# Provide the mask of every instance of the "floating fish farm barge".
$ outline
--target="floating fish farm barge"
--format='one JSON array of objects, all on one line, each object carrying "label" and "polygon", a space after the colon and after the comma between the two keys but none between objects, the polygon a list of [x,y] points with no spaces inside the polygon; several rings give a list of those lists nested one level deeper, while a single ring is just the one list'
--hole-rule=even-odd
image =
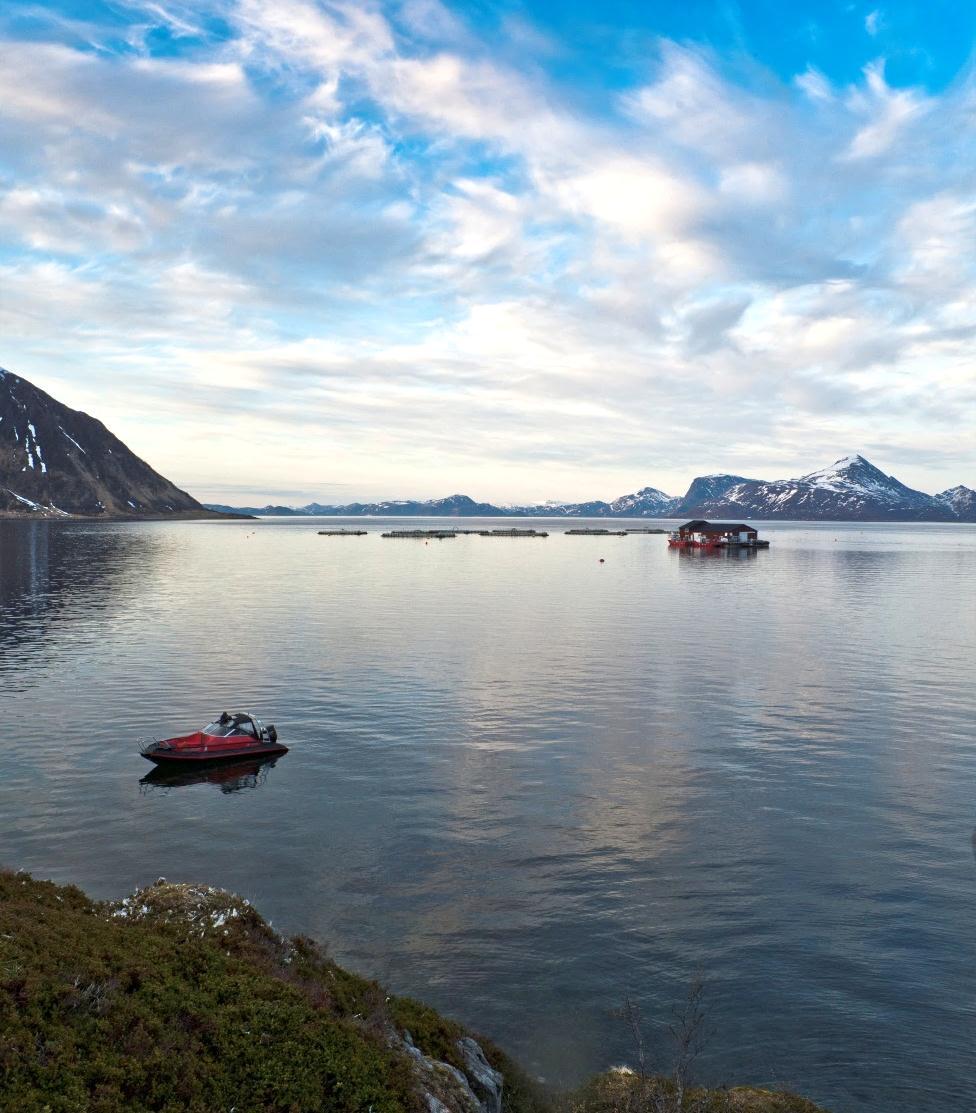
[{"label": "floating fish farm barge", "polygon": [[381,538],[410,539],[425,539],[423,540],[435,539],[439,540],[446,539],[451,539],[457,537],[457,531],[437,530],[418,530],[393,530],[382,534]]},{"label": "floating fish farm barge", "polygon": [[515,537],[538,538],[545,538],[549,536],[548,532],[544,531],[538,531],[534,529],[521,529],[513,528],[511,529],[499,529],[487,531],[477,531],[479,536],[492,537]]},{"label": "floating fish farm barge", "polygon": [[382,538],[411,539],[444,539],[453,538],[459,535],[475,535],[485,537],[493,537],[544,538],[549,536],[547,532],[530,529],[470,530],[418,530],[393,530],[382,534]]},{"label": "floating fish farm barge", "polygon": [[565,531],[566,536],[596,536],[600,537],[657,534],[665,534],[669,532],[666,528],[638,527],[619,530],[611,530],[606,528],[588,527],[570,529]]},{"label": "floating fish farm barge", "polygon": [[753,527],[742,523],[710,522],[703,520],[691,520],[669,534],[668,547],[683,549],[756,549],[769,547],[770,541],[759,539],[757,530]]}]

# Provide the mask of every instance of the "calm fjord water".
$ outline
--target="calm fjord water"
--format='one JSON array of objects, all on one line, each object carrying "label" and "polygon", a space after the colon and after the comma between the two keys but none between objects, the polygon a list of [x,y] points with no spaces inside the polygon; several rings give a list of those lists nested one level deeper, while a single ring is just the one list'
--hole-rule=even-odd
[{"label": "calm fjord water", "polygon": [[[382,540],[375,520],[367,538],[320,538],[309,519],[252,523],[0,524],[0,862],[112,897],[158,877],[205,880],[246,894],[280,928],[326,939],[338,960],[421,997],[496,1038],[542,1076],[567,1082],[630,1056],[627,1033],[612,1013],[630,993],[653,1022],[652,1051],[665,1057],[664,1023],[696,970],[707,978],[711,1039],[701,1063],[702,1078],[789,1085],[841,1112],[976,1109],[976,715],[976,527],[770,525],[771,550],[746,557],[706,557],[670,552],[661,536],[519,540],[466,537],[440,542]],[[292,751],[274,766],[222,783],[147,783],[138,738],[180,733],[240,704],[275,722]]]}]

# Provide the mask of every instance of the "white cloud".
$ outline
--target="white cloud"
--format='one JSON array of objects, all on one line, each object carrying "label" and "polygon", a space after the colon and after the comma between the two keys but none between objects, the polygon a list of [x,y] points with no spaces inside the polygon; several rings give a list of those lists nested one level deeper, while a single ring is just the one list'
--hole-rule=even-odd
[{"label": "white cloud", "polygon": [[789,188],[786,177],[778,167],[769,163],[747,162],[729,165],[721,170],[719,187],[721,192],[732,198],[749,204],[760,205],[778,202],[784,198]]},{"label": "white cloud", "polygon": [[873,158],[888,151],[896,141],[902,137],[912,124],[922,119],[932,109],[931,101],[916,91],[892,89],[885,81],[883,62],[875,62],[865,68],[866,88],[862,87],[852,90],[848,98],[848,106],[855,115],[866,118],[866,122],[859,128],[845,154],[850,159]]},{"label": "white cloud", "polygon": [[696,185],[647,161],[620,156],[576,175],[549,182],[551,191],[570,212],[589,216],[623,233],[670,239],[685,230],[695,215],[701,211],[703,200]]},{"label": "white cloud", "polygon": [[795,77],[794,82],[806,95],[811,101],[829,102],[835,97],[829,82],[823,74],[813,68],[809,68]]},{"label": "white cloud", "polygon": [[[890,443],[932,440],[932,428],[974,466],[968,399],[976,295],[973,271],[972,86],[961,83],[938,96],[890,86],[878,61],[846,90],[809,68],[790,84],[732,81],[713,54],[664,42],[653,74],[626,94],[569,98],[538,66],[518,65],[517,38],[493,53],[436,0],[385,9],[375,2],[220,0],[230,35],[209,39],[192,6],[140,4],[129,50],[0,42],[0,228],[10,249],[0,269],[3,363],[64,389],[69,400],[106,416],[161,468],[193,487],[183,442],[160,435],[161,426],[185,429],[200,474],[224,485],[240,481],[232,440],[247,427],[255,481],[316,496],[312,483],[348,484],[391,494],[441,494],[444,483],[487,498],[521,497],[527,486],[555,497],[611,496],[647,483],[678,490],[713,451],[719,429],[726,461],[779,468],[790,453],[816,463],[826,444],[860,445],[883,429]],[[151,57],[149,29],[158,22],[194,44],[181,58]],[[739,416],[743,436],[728,436],[730,411]],[[968,479],[961,469],[931,486]]]}]

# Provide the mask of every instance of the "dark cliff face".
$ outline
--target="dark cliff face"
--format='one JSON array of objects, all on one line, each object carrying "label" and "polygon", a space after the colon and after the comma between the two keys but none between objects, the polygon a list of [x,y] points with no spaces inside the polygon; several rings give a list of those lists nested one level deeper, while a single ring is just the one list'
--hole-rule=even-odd
[{"label": "dark cliff face", "polygon": [[0,511],[77,514],[104,518],[195,513],[207,513],[195,499],[175,486],[136,456],[96,418],[69,408],[18,375],[0,369]]}]

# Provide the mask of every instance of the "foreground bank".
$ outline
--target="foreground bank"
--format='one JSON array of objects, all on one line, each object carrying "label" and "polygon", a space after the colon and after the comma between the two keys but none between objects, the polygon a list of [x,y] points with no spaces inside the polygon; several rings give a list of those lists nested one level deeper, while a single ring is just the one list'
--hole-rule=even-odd
[{"label": "foreground bank", "polygon": [[[386,994],[378,984],[342,970],[308,938],[281,938],[245,900],[212,887],[158,883],[115,903],[93,902],[78,889],[36,880],[26,874],[0,871],[0,1109],[63,1111],[182,1110],[267,1110],[396,1113],[604,1113],[677,1110],[672,1084],[616,1069],[571,1094],[548,1091],[530,1078],[498,1048],[419,1002]],[[702,1112],[819,1113],[814,1105],[794,1095],[740,1088],[715,1091],[688,1090],[679,1108]]]}]

